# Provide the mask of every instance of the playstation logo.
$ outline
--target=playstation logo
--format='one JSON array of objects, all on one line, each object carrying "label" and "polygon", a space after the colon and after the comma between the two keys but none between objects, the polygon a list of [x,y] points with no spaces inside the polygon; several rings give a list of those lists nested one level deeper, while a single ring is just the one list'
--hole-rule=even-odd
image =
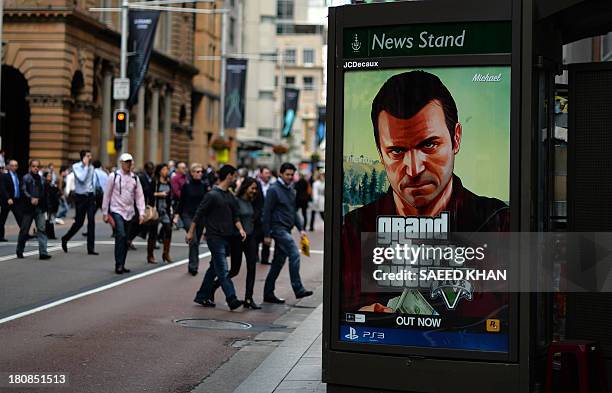
[{"label": "playstation logo", "polygon": [[361,47],[361,43],[358,38],[357,34],[354,35],[354,40],[351,45],[354,52],[359,52],[359,51]]},{"label": "playstation logo", "polygon": [[350,327],[349,328],[349,334],[345,335],[346,338],[350,340],[355,340],[359,337],[356,333],[356,331],[354,328]]}]

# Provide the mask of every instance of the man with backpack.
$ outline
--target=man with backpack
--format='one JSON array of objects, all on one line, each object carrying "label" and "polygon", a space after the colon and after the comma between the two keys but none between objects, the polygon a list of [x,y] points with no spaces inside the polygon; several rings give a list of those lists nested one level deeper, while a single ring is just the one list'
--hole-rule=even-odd
[{"label": "man with backpack", "polygon": [[131,170],[133,158],[130,154],[124,153],[119,158],[121,169],[116,171],[113,175],[109,176],[104,194],[102,206],[103,218],[104,222],[108,222],[115,228],[115,274],[129,273],[131,271],[125,268],[125,261],[128,249],[128,239],[129,227],[136,215],[134,205],[136,205],[139,217],[138,221],[141,226],[144,221],[145,206],[143,190],[138,178]]}]

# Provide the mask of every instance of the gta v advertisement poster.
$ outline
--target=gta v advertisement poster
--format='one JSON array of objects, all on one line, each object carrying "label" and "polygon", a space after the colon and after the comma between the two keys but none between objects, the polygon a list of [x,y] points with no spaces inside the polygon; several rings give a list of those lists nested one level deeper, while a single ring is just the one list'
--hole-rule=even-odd
[{"label": "gta v advertisement poster", "polygon": [[509,353],[509,297],[506,290],[507,269],[495,269],[495,246],[475,235],[509,232],[511,79],[509,66],[460,66],[396,69],[345,70],[344,77],[342,230],[341,235],[340,341],[367,344]]}]

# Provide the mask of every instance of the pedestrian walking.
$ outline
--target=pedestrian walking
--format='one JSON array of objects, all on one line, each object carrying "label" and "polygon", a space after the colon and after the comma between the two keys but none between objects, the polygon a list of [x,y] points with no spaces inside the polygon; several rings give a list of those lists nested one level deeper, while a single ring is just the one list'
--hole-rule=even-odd
[{"label": "pedestrian walking", "polygon": [[173,263],[169,255],[172,233],[173,215],[173,206],[168,164],[158,164],[154,173],[154,179],[152,185],[153,190],[151,199],[147,203],[156,208],[159,217],[160,218],[150,225],[148,244],[147,242],[147,263],[156,263],[154,256],[154,250],[157,234],[157,230],[158,224],[161,224],[161,233],[163,244],[162,260],[167,263]]},{"label": "pedestrian walking", "polygon": [[[133,173],[131,169],[133,158],[130,154],[124,153],[119,157],[121,169],[117,170],[109,178],[107,182],[102,205],[103,219],[104,222],[109,222],[115,228],[115,247],[114,251],[115,261],[115,274],[129,273],[130,269],[125,268],[125,264],[128,248],[128,237],[129,229],[138,213],[138,224],[142,224],[144,220],[145,204],[143,190],[138,177]],[[138,211],[135,211],[135,205]]]},{"label": "pedestrian walking", "polygon": [[96,206],[95,193],[96,177],[94,168],[91,161],[92,157],[90,150],[82,150],[80,153],[81,160],[73,165],[72,169],[75,179],[75,194],[74,198],[75,202],[76,214],[75,221],[69,230],[61,239],[61,245],[64,252],[68,252],[67,243],[80,229],[83,225],[86,217],[88,222],[87,229],[87,251],[89,255],[99,255],[95,250],[95,218]]},{"label": "pedestrian walking", "polygon": [[310,226],[310,231],[314,231],[315,219],[318,213],[323,221],[324,220],[325,200],[325,181],[324,173],[319,173],[316,177],[312,187],[312,204]]},{"label": "pedestrian walking", "polygon": [[[193,163],[190,168],[190,179],[185,183],[181,189],[180,198],[177,207],[177,211],[184,224],[185,231],[188,233],[197,209],[205,195],[211,188],[207,181],[203,180],[203,168],[201,164],[197,163]],[[199,267],[199,247],[204,227],[201,222],[196,224],[193,240],[189,244],[189,254],[188,273],[194,276],[197,275]]]},{"label": "pedestrian walking", "polygon": [[[186,162],[180,161],[177,163],[175,175],[171,178],[172,196],[173,201],[176,205],[180,201],[182,186],[188,181],[189,175],[189,170]],[[182,219],[179,215],[177,223],[177,229],[183,228],[187,225],[182,221]]]},{"label": "pedestrian walking", "polygon": [[47,198],[46,183],[39,174],[40,164],[40,160],[31,160],[29,166],[29,171],[23,178],[21,184],[21,190],[24,200],[24,208],[22,220],[20,224],[20,228],[16,252],[18,258],[24,258],[23,252],[25,248],[25,244],[29,237],[29,228],[34,220],[36,227],[36,235],[38,240],[39,252],[39,259],[43,260],[47,260],[51,258],[47,251],[47,238],[45,225],[47,209]]},{"label": "pedestrian walking", "polygon": [[205,195],[196,212],[186,237],[188,244],[193,240],[196,228],[202,219],[206,230],[206,237],[211,256],[210,266],[206,272],[201,286],[193,301],[206,307],[215,307],[213,300],[215,285],[214,280],[217,279],[225,295],[230,310],[234,310],[244,304],[236,296],[234,285],[228,275],[227,262],[226,256],[229,250],[230,239],[236,227],[244,241],[246,239],[246,235],[238,216],[237,206],[233,195],[228,190],[235,184],[236,176],[236,169],[230,165],[225,165],[219,171],[219,184]]},{"label": "pedestrian walking", "polygon": [[0,242],[6,242],[5,233],[5,225],[9,212],[12,212],[17,225],[21,225],[23,214],[23,205],[21,197],[21,186],[19,178],[17,174],[18,166],[18,162],[15,160],[9,160],[8,173],[2,174],[0,176]]},{"label": "pedestrian walking", "polygon": [[95,176],[94,182],[95,180],[94,189],[96,205],[96,210],[101,208],[103,197],[104,192],[107,180],[108,180],[108,173],[104,169],[100,160],[94,160],[93,164]]},{"label": "pedestrian walking", "polygon": [[[138,177],[143,191],[145,202],[154,200],[153,190],[153,185],[155,166],[151,161],[145,163],[142,171],[136,176]],[[136,250],[136,247],[132,243],[135,238],[139,236],[146,240],[149,233],[152,227],[157,227],[154,222],[148,222],[141,225],[136,224],[132,225],[128,233],[128,248],[132,250]],[[153,248],[158,249],[157,244]],[[149,242],[151,238],[149,235]]]},{"label": "pedestrian walking", "polygon": [[311,200],[311,189],[310,184],[303,173],[299,175],[299,180],[295,183],[294,188],[296,192],[296,206],[301,213],[303,219],[302,222],[305,229],[308,224],[308,218],[307,213],[308,205]]},{"label": "pedestrian walking", "polygon": [[300,255],[297,247],[291,235],[291,231],[295,226],[300,232],[302,237],[306,236],[301,221],[297,215],[296,202],[296,192],[291,186],[296,169],[292,163],[283,163],[280,168],[279,178],[269,189],[266,197],[263,216],[264,242],[268,244],[274,239],[275,245],[275,251],[271,267],[265,280],[264,293],[264,301],[278,304],[285,303],[284,299],[278,298],[274,293],[276,280],[287,258],[289,259],[289,270],[291,285],[295,295],[298,299],[312,295],[312,291],[304,289],[299,272],[300,266]]},{"label": "pedestrian walking", "polygon": [[47,210],[45,227],[45,231],[48,239],[52,240],[56,239],[54,227],[55,217],[58,211],[61,192],[57,185],[53,180],[53,176],[52,172],[49,171],[43,172],[42,177],[46,183],[45,192],[47,203]]},{"label": "pedestrian walking", "polygon": [[240,270],[242,262],[242,255],[245,254],[247,271],[245,295],[243,305],[245,308],[262,309],[253,299],[253,292],[256,272],[257,252],[257,243],[255,236],[256,211],[253,203],[257,192],[257,183],[255,179],[251,177],[246,177],[243,180],[236,194],[236,201],[238,209],[238,217],[247,236],[244,242],[239,233],[232,237],[232,241],[230,245],[231,265],[229,276],[231,278],[237,276]]},{"label": "pedestrian walking", "polygon": [[[265,199],[268,190],[273,183],[272,178],[272,174],[269,168],[264,166],[260,168],[257,180],[258,186],[258,191],[256,195],[254,203],[256,208],[259,212],[263,211]],[[263,242],[264,239],[263,226],[259,224],[256,228],[256,234],[257,246],[261,245],[261,250],[260,263],[268,265],[270,264],[269,257],[270,259],[270,245]]]}]

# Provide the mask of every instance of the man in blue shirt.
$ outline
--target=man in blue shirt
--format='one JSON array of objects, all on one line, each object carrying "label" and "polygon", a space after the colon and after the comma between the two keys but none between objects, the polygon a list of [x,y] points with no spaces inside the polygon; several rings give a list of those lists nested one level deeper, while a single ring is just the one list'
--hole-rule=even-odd
[{"label": "man in blue shirt", "polygon": [[17,160],[10,160],[8,166],[9,172],[5,174],[0,174],[0,204],[1,208],[0,215],[0,241],[7,241],[5,238],[5,223],[9,212],[13,212],[14,217],[18,225],[21,225],[23,214],[23,210],[21,201],[20,182],[19,178],[17,174],[18,164]]},{"label": "man in blue shirt", "polygon": [[292,163],[283,163],[280,168],[278,180],[269,188],[265,200],[263,218],[264,244],[269,245],[273,237],[275,244],[275,250],[272,264],[265,281],[264,292],[264,302],[280,304],[285,303],[284,299],[278,298],[274,293],[276,280],[287,258],[289,259],[289,270],[291,285],[297,299],[311,296],[313,292],[305,289],[302,283],[299,271],[300,267],[300,256],[299,251],[291,234],[293,227],[298,229],[302,237],[306,236],[302,223],[297,214],[296,201],[296,192],[291,186],[296,169]]},{"label": "man in blue shirt", "polygon": [[95,191],[96,177],[94,167],[91,162],[92,156],[90,150],[82,150],[80,153],[81,161],[73,164],[72,169],[75,176],[75,203],[76,215],[74,223],[66,234],[61,239],[62,248],[64,252],[68,252],[67,243],[80,229],[83,226],[86,215],[88,220],[87,233],[87,250],[89,255],[99,255],[95,250],[95,218],[96,206]]}]

